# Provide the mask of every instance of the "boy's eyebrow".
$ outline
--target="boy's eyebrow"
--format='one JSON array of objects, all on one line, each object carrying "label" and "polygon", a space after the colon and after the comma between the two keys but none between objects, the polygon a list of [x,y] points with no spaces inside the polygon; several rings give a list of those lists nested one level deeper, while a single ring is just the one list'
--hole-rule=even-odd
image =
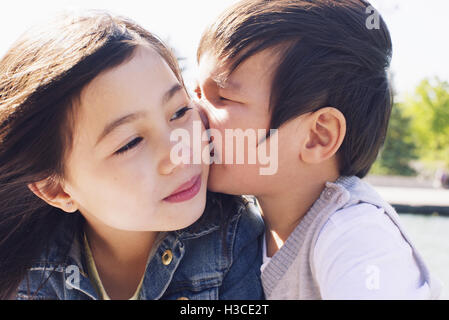
[{"label": "boy's eyebrow", "polygon": [[241,86],[240,85],[239,83],[233,82],[228,81],[223,89],[233,91],[240,91]]},{"label": "boy's eyebrow", "polygon": [[224,90],[235,91],[235,92],[240,90],[241,86],[239,83],[228,80],[230,79],[217,78],[212,79],[214,80],[218,87]]},{"label": "boy's eyebrow", "polygon": [[[131,113],[121,117],[111,122],[105,126],[101,134],[98,137],[95,146],[102,140],[110,133],[123,124],[131,122],[143,117],[148,113],[144,111],[139,111],[137,112]],[[161,100],[162,105],[166,104],[172,99],[175,94],[184,89],[183,86],[177,83],[170,88],[170,89],[166,91]]]}]

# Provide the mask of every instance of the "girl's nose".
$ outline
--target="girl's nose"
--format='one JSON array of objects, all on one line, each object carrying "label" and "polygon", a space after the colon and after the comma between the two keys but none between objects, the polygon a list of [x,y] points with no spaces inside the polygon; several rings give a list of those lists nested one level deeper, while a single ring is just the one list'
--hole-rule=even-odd
[{"label": "girl's nose", "polygon": [[161,157],[158,166],[158,173],[162,175],[170,175],[179,170],[191,164],[192,160],[192,152],[191,147],[181,142],[171,142],[169,141],[160,147]]}]

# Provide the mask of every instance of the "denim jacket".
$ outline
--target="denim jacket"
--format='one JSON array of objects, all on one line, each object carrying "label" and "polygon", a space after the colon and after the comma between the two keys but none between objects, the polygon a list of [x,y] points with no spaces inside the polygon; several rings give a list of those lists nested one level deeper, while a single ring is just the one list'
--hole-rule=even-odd
[{"label": "denim jacket", "polygon": [[[245,205],[240,205],[231,215],[223,230],[223,225],[215,210],[206,210],[197,222],[184,229],[165,233],[153,250],[148,260],[139,298],[148,300],[163,299],[264,299],[260,278],[262,236],[264,231],[263,222],[253,202],[247,200]],[[67,227],[61,227],[48,251],[30,268],[25,279],[20,283],[15,299],[58,299],[71,300],[100,299],[88,275],[82,238],[78,233],[68,232]]]}]

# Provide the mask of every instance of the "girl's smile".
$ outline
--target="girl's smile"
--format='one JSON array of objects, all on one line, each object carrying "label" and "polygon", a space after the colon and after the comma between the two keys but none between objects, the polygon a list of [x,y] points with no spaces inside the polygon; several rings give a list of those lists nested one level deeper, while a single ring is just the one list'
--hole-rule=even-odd
[{"label": "girl's smile", "polygon": [[163,199],[164,201],[171,202],[182,202],[187,201],[191,199],[197,195],[200,190],[201,186],[201,174],[198,174],[191,179],[184,183],[169,196]]}]

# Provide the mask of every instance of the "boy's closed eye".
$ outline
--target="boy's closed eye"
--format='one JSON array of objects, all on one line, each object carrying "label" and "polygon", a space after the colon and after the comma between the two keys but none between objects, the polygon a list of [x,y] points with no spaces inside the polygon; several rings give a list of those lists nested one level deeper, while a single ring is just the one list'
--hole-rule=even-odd
[{"label": "boy's closed eye", "polygon": [[232,100],[222,96],[219,96],[219,99],[222,101],[232,101]]},{"label": "boy's closed eye", "polygon": [[240,87],[234,84],[224,86],[214,82],[214,85],[209,84],[205,89],[207,92],[207,97],[199,85],[197,85],[194,91],[196,94],[198,99],[206,98],[208,100],[212,100],[223,102],[231,102],[241,103],[237,96],[237,91]]}]

